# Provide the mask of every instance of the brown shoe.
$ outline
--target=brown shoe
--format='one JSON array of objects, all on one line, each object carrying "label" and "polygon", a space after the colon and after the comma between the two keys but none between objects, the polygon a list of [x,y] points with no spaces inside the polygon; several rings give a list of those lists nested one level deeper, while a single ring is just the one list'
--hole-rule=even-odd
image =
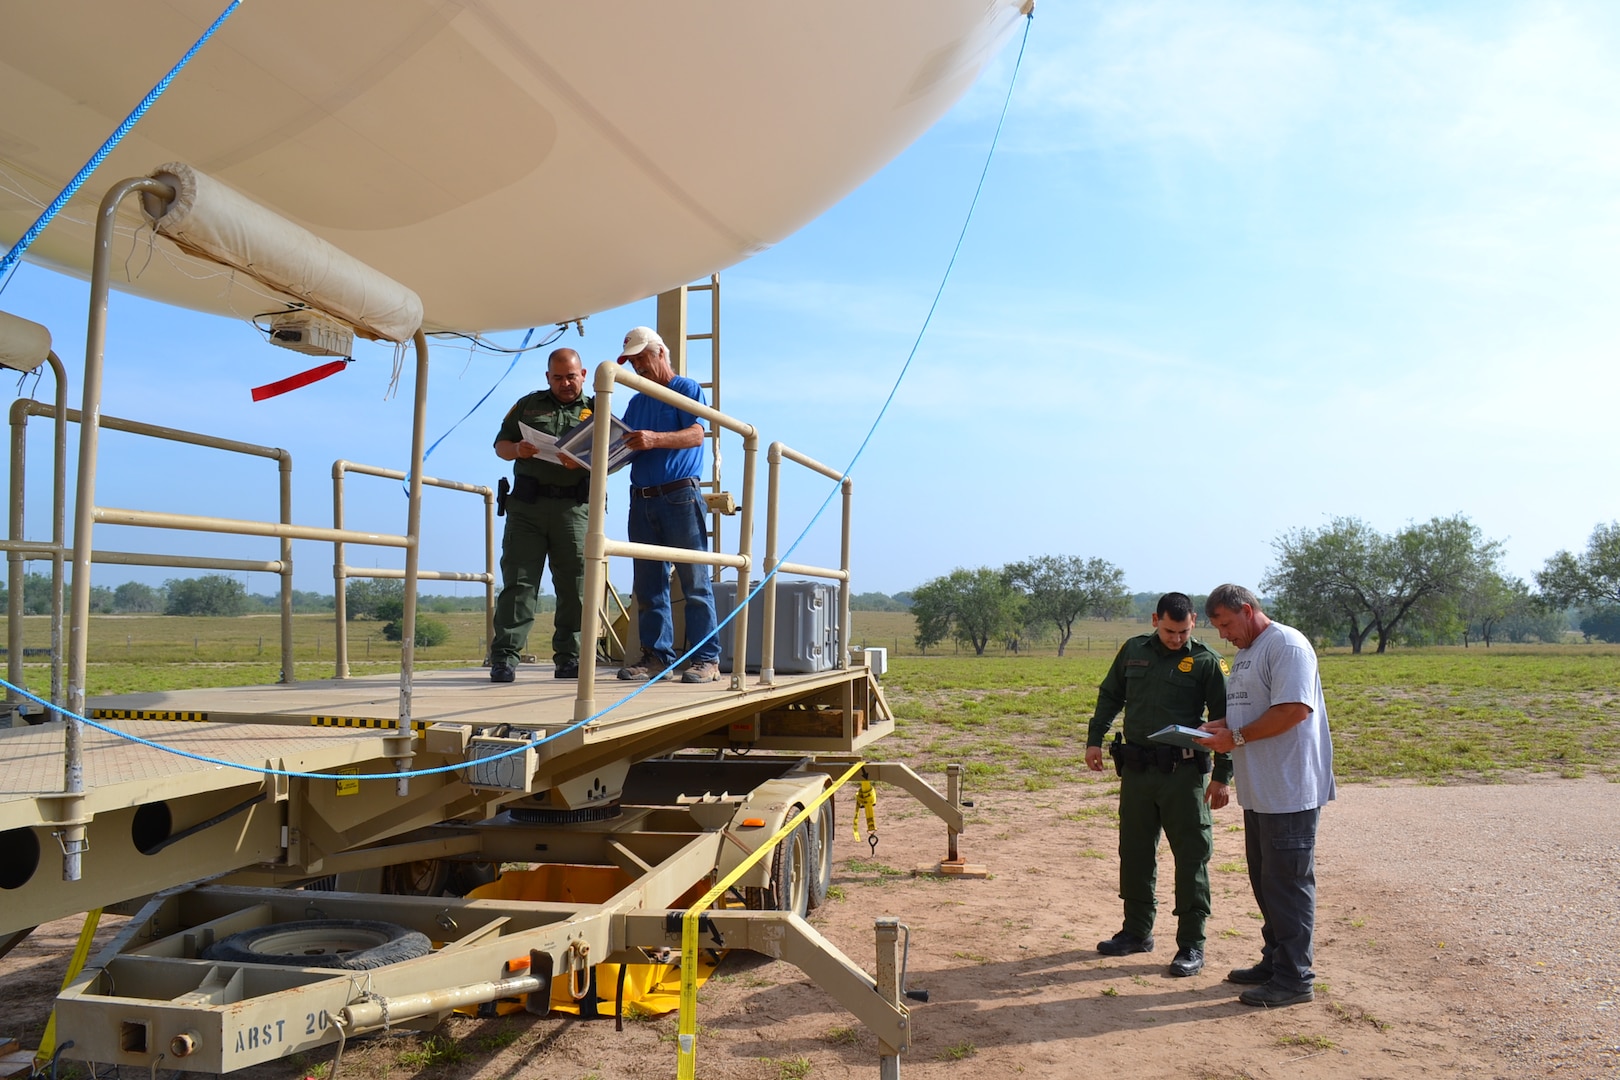
[{"label": "brown shoe", "polygon": [[655,654],[644,650],[639,660],[632,664],[620,668],[617,674],[617,678],[624,681],[646,682],[652,679],[665,669],[667,665]]},{"label": "brown shoe", "polygon": [[697,684],[717,681],[719,677],[718,663],[712,661],[700,661],[690,664],[682,674],[681,681],[688,684]]}]

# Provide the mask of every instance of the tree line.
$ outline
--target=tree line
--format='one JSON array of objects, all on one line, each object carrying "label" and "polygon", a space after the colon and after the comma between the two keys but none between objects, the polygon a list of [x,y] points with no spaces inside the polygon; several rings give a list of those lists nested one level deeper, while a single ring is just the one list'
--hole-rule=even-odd
[{"label": "tree line", "polygon": [[1272,599],[1277,616],[1318,640],[1346,644],[1358,654],[1370,638],[1380,654],[1398,639],[1420,644],[1481,641],[1488,647],[1495,639],[1559,641],[1570,622],[1565,609],[1576,608],[1580,630],[1589,638],[1620,642],[1620,523],[1597,527],[1585,553],[1557,552],[1535,576],[1535,586],[1501,571],[1502,542],[1487,538],[1465,515],[1431,518],[1385,534],[1356,517],[1336,517],[1320,528],[1291,530],[1272,542],[1276,560],[1259,585]]},{"label": "tree line", "polygon": [[[227,575],[211,574],[192,578],[170,579],[158,587],[131,581],[114,587],[91,586],[90,609],[93,614],[130,614],[196,616],[232,616],[280,612],[280,594],[249,594],[243,582]],[[397,579],[352,579],[345,588],[347,619],[378,619],[377,606],[393,599],[403,599],[403,582]],[[35,572],[24,575],[22,612],[26,615],[48,615],[52,605],[50,575]],[[441,614],[467,610],[483,610],[483,595],[464,597],[430,595],[419,597],[419,609]],[[321,614],[335,612],[334,595],[294,589],[292,603],[294,614]],[[9,593],[6,584],[0,581],[0,611],[9,603]],[[541,596],[541,610],[550,610],[555,598]]]},{"label": "tree line", "polygon": [[[1461,514],[1416,522],[1386,534],[1356,517],[1337,517],[1321,528],[1291,530],[1272,542],[1275,560],[1258,584],[1271,613],[1321,643],[1342,644],[1359,654],[1370,640],[1379,654],[1394,644],[1491,643],[1496,640],[1559,642],[1572,622],[1589,639],[1620,643],[1620,522],[1597,525],[1583,552],[1559,551],[1534,576],[1534,585],[1501,570],[1502,541],[1487,538],[1471,520]],[[916,642],[922,650],[951,638],[982,655],[993,641],[1016,649],[1023,639],[1055,635],[1061,656],[1081,619],[1146,618],[1158,594],[1127,592],[1123,571],[1105,559],[1047,554],[1001,567],[958,568],[903,594],[916,620]],[[869,610],[887,610],[872,603],[883,594],[863,594]]]},{"label": "tree line", "polygon": [[915,642],[924,650],[951,637],[982,655],[992,641],[1007,641],[1015,650],[1025,637],[1057,636],[1059,655],[1063,655],[1077,622],[1083,619],[1111,620],[1130,613],[1133,599],[1125,586],[1124,571],[1104,559],[1046,554],[1000,567],[958,568],[911,591],[911,610],[916,620]]}]

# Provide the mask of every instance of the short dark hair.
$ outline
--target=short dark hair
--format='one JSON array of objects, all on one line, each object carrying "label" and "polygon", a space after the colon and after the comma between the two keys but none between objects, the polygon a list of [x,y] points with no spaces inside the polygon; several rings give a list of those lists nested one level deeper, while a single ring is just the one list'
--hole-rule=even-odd
[{"label": "short dark hair", "polygon": [[1161,618],[1167,617],[1173,621],[1180,622],[1194,615],[1194,609],[1191,600],[1187,595],[1179,592],[1171,592],[1159,597],[1156,608],[1156,614]]},{"label": "short dark hair", "polygon": [[1249,605],[1255,612],[1263,611],[1259,598],[1251,591],[1245,587],[1233,584],[1221,584],[1211,591],[1206,601],[1205,614],[1212,619],[1217,609],[1224,609],[1234,613],[1239,613],[1245,604]]}]

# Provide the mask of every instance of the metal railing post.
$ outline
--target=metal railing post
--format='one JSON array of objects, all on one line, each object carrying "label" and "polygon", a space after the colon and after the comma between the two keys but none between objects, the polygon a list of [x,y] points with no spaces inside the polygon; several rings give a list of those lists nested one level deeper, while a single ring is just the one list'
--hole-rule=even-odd
[{"label": "metal railing post", "polygon": [[[334,544],[334,560],[333,564],[335,624],[334,628],[335,650],[334,678],[345,679],[349,677],[346,595],[347,572],[345,543],[338,539]],[[334,529],[344,529],[344,475],[348,462],[340,458],[332,467],[333,493],[333,515]]]},{"label": "metal railing post", "polygon": [[[411,716],[415,637],[417,579],[420,559],[420,529],[426,435],[425,416],[429,354],[425,334],[418,328],[413,338],[417,360],[414,398],[412,446],[406,538],[404,592],[401,622],[401,665],[398,724],[388,755],[395,760],[398,771],[408,773],[412,759],[412,733]],[[401,798],[409,795],[409,778],[402,776],[397,782],[397,793]]]},{"label": "metal railing post", "polygon": [[[293,614],[293,571],[292,538],[284,534],[280,541],[280,560],[282,564],[280,609],[281,613],[281,645],[282,665],[280,683],[289,685],[296,683],[292,618]],[[292,473],[293,467],[290,453],[283,450],[279,459],[280,521],[283,526],[292,526]]]},{"label": "metal railing post", "polygon": [[605,463],[612,435],[612,400],[617,366],[616,361],[603,361],[596,369],[592,384],[596,400],[593,415],[592,467],[590,471],[588,521],[584,552],[585,566],[584,602],[582,607],[578,681],[574,714],[575,722],[595,714],[594,688],[596,667],[596,646],[602,622],[601,612],[608,576],[608,562],[605,514],[608,475],[606,467],[595,467],[597,463]]},{"label": "metal railing post", "polygon": [[839,623],[838,627],[839,655],[837,665],[838,670],[845,670],[849,667],[851,651],[852,629],[850,625],[851,611],[851,592],[852,480],[846,475],[841,483],[842,491],[842,523],[840,557],[840,568],[843,574],[839,587]]},{"label": "metal railing post", "polygon": [[[7,606],[7,669],[8,681],[17,687],[25,685],[23,665],[25,643],[23,635],[25,553],[13,547],[7,554],[8,601]],[[25,533],[25,501],[23,479],[26,462],[26,429],[28,400],[18,399],[10,409],[11,430],[9,502],[9,539],[15,542],[23,541]],[[8,691],[8,700],[15,702],[23,700],[13,692]]]},{"label": "metal railing post", "polygon": [[65,369],[54,351],[47,355],[58,385],[54,415],[53,455],[52,568],[51,661],[51,700],[56,706],[64,703],[64,654],[63,625],[65,605],[65,575],[64,552],[66,541],[66,473],[67,381]]},{"label": "metal railing post", "polygon": [[[67,708],[76,716],[84,713],[90,588],[90,570],[95,503],[95,486],[108,304],[110,253],[119,202],[132,193],[150,193],[169,200],[175,196],[169,185],[147,178],[131,178],[110,187],[99,206],[94,246],[83,377],[79,455],[74,528],[74,557],[69,618]],[[84,794],[82,723],[70,715],[66,725],[64,757],[64,796],[57,817],[63,854],[63,880],[81,880],[82,854],[87,845],[83,799]]]},{"label": "metal railing post", "polygon": [[485,618],[484,648],[486,662],[491,659],[490,652],[493,640],[496,597],[495,580],[496,558],[495,533],[496,509],[494,491],[484,488],[486,543]]},{"label": "metal railing post", "polygon": [[[730,686],[734,690],[742,690],[745,686],[747,653],[748,607],[746,601],[750,586],[750,571],[752,555],[754,500],[759,437],[757,431],[751,428],[744,438],[744,467],[743,502],[740,515],[738,553],[745,561],[738,571],[732,640],[737,647]],[[714,574],[718,578],[718,566]]]},{"label": "metal railing post", "polygon": [[774,665],[777,576],[772,573],[777,563],[780,480],[783,443],[773,442],[768,449],[768,475],[766,553],[764,571],[767,578],[762,595],[762,646],[759,684],[767,686],[775,683]]}]

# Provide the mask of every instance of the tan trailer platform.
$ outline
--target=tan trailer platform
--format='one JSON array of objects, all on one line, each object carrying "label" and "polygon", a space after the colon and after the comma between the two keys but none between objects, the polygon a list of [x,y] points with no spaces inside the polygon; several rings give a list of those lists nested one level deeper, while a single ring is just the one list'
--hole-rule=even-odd
[{"label": "tan trailer platform", "polygon": [[[339,856],[442,821],[486,819],[511,802],[564,811],[614,804],[632,763],[685,748],[770,750],[850,756],[894,729],[877,682],[864,667],[779,677],[770,685],[653,683],[632,699],[579,729],[546,739],[573,726],[578,686],[537,665],[512,684],[492,684],[484,668],[417,673],[413,681],[411,739],[398,738],[399,676],[379,676],[286,685],[133,694],[90,699],[89,717],[123,733],[219,763],[180,756],[85,727],[83,798],[75,804],[62,796],[64,725],[56,723],[0,731],[0,934],[249,866],[275,866],[283,876],[319,876],[369,860]],[[86,821],[89,841],[80,881],[65,881],[54,870],[58,828],[74,820]],[[603,674],[593,688],[600,709],[638,687]],[[261,771],[354,774],[353,780],[291,777]],[[445,768],[399,782],[396,771]]]}]

